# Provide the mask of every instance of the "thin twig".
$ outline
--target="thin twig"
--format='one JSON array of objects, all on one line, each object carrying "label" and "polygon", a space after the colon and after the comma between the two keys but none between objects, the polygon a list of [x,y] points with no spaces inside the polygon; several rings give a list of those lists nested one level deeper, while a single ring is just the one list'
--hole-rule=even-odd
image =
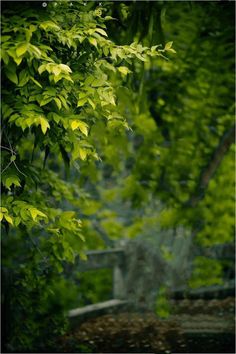
[{"label": "thin twig", "polygon": [[8,141],[8,143],[11,149],[11,151],[13,151],[12,146],[9,139],[7,134],[5,132],[6,137]]},{"label": "thin twig", "polygon": [[16,152],[4,146],[0,145],[1,148],[9,151],[15,155],[16,155]]},{"label": "thin twig", "polygon": [[14,165],[18,172],[22,174],[22,175],[26,177],[28,176],[24,174],[18,167],[15,162],[16,161],[12,161]]},{"label": "thin twig", "polygon": [[8,170],[8,168],[12,163],[14,161],[10,161],[6,167],[1,171],[1,173],[2,175],[7,168]]},{"label": "thin twig", "polygon": [[[13,160],[3,169],[5,170],[1,171],[1,175],[11,164],[12,163],[13,163],[17,171],[24,176],[26,177],[28,176],[24,174],[18,167],[15,161]],[[6,147],[2,146],[1,147],[6,149],[10,151],[12,156],[15,156],[16,154],[16,153],[13,149],[9,139],[6,133],[5,134],[5,135],[7,139],[8,143],[10,147],[10,149]]]}]

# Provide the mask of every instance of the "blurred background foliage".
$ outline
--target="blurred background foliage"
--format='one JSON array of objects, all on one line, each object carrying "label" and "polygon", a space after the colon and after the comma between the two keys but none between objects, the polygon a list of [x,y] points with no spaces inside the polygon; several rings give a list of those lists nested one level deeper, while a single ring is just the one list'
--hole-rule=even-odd
[{"label": "blurred background foliage", "polygon": [[[229,263],[208,256],[210,248],[217,245],[234,245],[234,147],[233,142],[234,104],[234,14],[232,2],[159,1],[77,2],[56,1],[43,8],[40,2],[3,5],[3,73],[3,98],[6,105],[3,114],[3,126],[5,130],[1,144],[6,147],[2,152],[3,252],[3,298],[7,350],[11,351],[53,349],[55,337],[66,331],[66,319],[61,314],[71,308],[109,299],[111,294],[111,270],[78,274],[72,280],[62,271],[78,256],[84,259],[86,250],[110,248],[120,244],[122,240],[139,239],[156,251],[169,267],[156,301],[156,313],[164,318],[171,312],[166,297],[169,288],[187,284],[192,288],[223,283],[228,269],[233,269],[233,262]],[[36,120],[24,123],[22,118],[28,115],[18,103],[20,96],[24,106],[32,101]],[[39,73],[39,65],[46,62],[55,65],[54,69]],[[23,31],[30,37],[33,47],[24,48]],[[12,204],[20,199],[28,204]],[[59,63],[67,65],[57,72]],[[50,86],[57,89],[53,92],[47,91]],[[13,115],[22,114],[20,121]],[[19,37],[12,37],[19,32]]]}]

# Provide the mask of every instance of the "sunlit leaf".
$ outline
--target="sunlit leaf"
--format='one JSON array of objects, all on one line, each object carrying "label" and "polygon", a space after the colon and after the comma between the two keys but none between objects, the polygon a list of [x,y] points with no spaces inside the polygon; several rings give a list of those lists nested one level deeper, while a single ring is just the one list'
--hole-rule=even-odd
[{"label": "sunlit leaf", "polygon": [[34,221],[36,220],[37,216],[40,216],[44,218],[47,218],[47,216],[43,213],[37,209],[35,208],[29,208],[29,211]]},{"label": "sunlit leaf", "polygon": [[83,160],[85,160],[87,156],[87,151],[85,149],[81,148],[79,148],[79,157]]},{"label": "sunlit leaf", "polygon": [[16,53],[19,58],[21,56],[27,51],[28,47],[28,43],[26,42],[27,43],[23,43],[19,44],[17,48],[16,49]]},{"label": "sunlit leaf", "polygon": [[62,105],[60,100],[58,99],[60,98],[54,98],[54,100],[59,110],[60,110]]},{"label": "sunlit leaf", "polygon": [[118,72],[119,70],[122,74],[127,75],[128,73],[132,73],[131,72],[128,68],[124,66],[120,66],[119,68],[118,66]]},{"label": "sunlit leaf", "polygon": [[40,117],[40,121],[41,129],[44,135],[47,131],[47,129],[50,129],[50,126],[48,122],[44,117]]},{"label": "sunlit leaf", "polygon": [[79,107],[83,106],[88,100],[86,96],[85,98],[79,99],[77,103],[77,107]]},{"label": "sunlit leaf", "polygon": [[41,22],[40,27],[41,28],[45,30],[54,30],[59,31],[60,29],[60,27],[52,21],[43,21],[45,22]]},{"label": "sunlit leaf", "polygon": [[101,34],[106,37],[107,37],[107,33],[102,29],[100,28],[96,28],[95,31]]},{"label": "sunlit leaf", "polygon": [[78,128],[79,128],[82,133],[87,136],[88,134],[88,125],[82,121],[79,120],[75,120],[71,122],[71,126],[72,130],[74,130]]},{"label": "sunlit leaf", "polygon": [[88,38],[88,39],[91,44],[96,47],[97,47],[97,40],[95,38],[91,37]]},{"label": "sunlit leaf", "polygon": [[59,68],[63,71],[67,73],[72,73],[72,71],[68,65],[63,64],[59,64]]},{"label": "sunlit leaf", "polygon": [[12,225],[13,225],[13,221],[12,217],[8,216],[10,215],[4,214],[4,219],[5,217],[6,221]]},{"label": "sunlit leaf", "polygon": [[13,185],[18,186],[22,185],[20,184],[20,180],[18,176],[16,175],[11,176],[7,177],[5,181],[3,182],[6,187],[6,188],[11,189],[9,188]]}]

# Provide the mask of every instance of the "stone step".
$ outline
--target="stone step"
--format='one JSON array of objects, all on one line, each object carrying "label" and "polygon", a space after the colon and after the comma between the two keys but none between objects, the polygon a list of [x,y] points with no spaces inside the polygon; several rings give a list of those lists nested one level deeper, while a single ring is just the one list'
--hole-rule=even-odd
[{"label": "stone step", "polygon": [[129,302],[125,300],[116,299],[112,299],[107,301],[94,304],[70,310],[68,314],[69,319],[72,326],[77,325],[85,320],[89,318],[94,317],[100,316],[105,314],[114,312],[119,309],[123,308],[129,304]]}]

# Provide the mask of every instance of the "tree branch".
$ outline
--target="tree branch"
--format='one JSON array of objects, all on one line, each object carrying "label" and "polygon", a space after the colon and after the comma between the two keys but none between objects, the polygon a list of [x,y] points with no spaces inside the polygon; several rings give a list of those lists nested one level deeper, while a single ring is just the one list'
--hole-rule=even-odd
[{"label": "tree branch", "polygon": [[213,177],[225,155],[229,149],[231,145],[235,142],[235,123],[230,129],[226,131],[221,140],[218,146],[214,152],[211,159],[209,164],[208,165],[203,171],[200,177],[198,186],[195,193],[189,200],[187,203],[188,206],[192,206],[193,207],[204,197],[204,193],[212,177]]}]

